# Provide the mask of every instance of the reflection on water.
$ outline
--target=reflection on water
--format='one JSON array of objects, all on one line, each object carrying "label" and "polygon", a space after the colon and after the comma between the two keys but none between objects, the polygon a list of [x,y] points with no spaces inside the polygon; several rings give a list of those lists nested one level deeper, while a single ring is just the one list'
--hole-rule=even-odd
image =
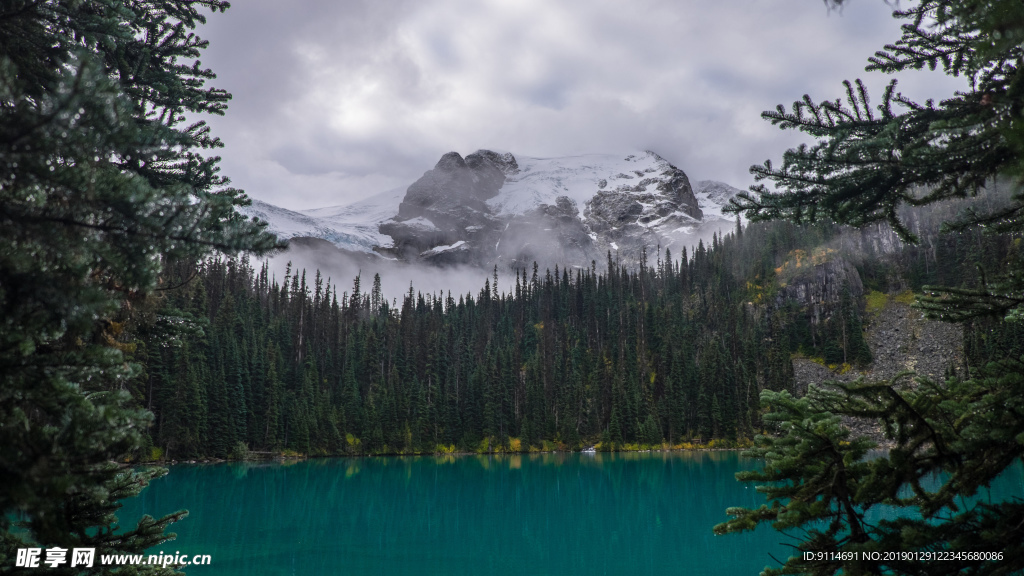
[{"label": "reflection on water", "polygon": [[[766,565],[789,555],[788,538],[765,527],[751,534],[715,537],[710,528],[725,519],[724,510],[730,506],[757,506],[765,501],[751,486],[734,481],[734,472],[755,467],[757,463],[731,452],[609,453],[552,453],[519,455],[393,457],[309,460],[293,464],[230,464],[174,467],[168,476],[155,482],[123,510],[122,519],[136,518],[143,513],[157,515],[188,507],[189,518],[173,527],[179,538],[160,547],[163,551],[212,555],[213,566],[188,570],[190,574],[692,574],[756,574]],[[1007,485],[1023,495],[1021,470]]]}]

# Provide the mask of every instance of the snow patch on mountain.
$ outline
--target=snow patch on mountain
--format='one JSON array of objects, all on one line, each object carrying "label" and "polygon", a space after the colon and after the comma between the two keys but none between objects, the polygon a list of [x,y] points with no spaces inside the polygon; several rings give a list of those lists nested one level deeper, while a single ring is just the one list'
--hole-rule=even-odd
[{"label": "snow patch on mountain", "polygon": [[[557,197],[566,196],[581,207],[594,196],[595,192],[606,187],[609,175],[623,172],[630,169],[632,163],[621,156],[601,154],[590,154],[577,156],[553,158],[516,157],[519,165],[519,172],[508,175],[497,196],[487,201],[495,216],[510,216],[523,214],[543,204],[555,205]],[[640,169],[649,169],[650,165],[645,165]]]},{"label": "snow patch on mountain", "polygon": [[373,254],[375,246],[389,246],[392,238],[379,232],[379,225],[394,216],[405,193],[405,186],[375,194],[354,203],[299,211],[291,211],[254,199],[251,206],[239,210],[245,215],[269,222],[269,230],[282,238],[311,237],[324,239],[342,249]]},{"label": "snow patch on mountain", "polygon": [[423,252],[423,255],[437,254],[451,250],[457,249],[465,245],[467,243],[461,240],[449,245],[445,245],[437,246],[427,251]]},{"label": "snow patch on mountain", "polygon": [[726,220],[735,221],[736,215],[724,213],[722,209],[729,205],[730,199],[743,191],[722,182],[709,180],[697,181],[693,186],[694,194],[697,198],[703,211],[705,221],[718,220]]}]

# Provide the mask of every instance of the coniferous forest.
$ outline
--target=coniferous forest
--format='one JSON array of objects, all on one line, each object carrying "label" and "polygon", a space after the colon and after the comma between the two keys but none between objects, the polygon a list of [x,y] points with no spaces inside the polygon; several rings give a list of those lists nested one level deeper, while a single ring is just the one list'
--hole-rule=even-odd
[{"label": "coniferous forest", "polygon": [[[758,400],[762,390],[788,390],[793,384],[791,357],[797,353],[832,364],[865,365],[872,360],[863,336],[862,302],[846,293],[826,320],[813,322],[806,307],[777,297],[776,276],[788,259],[826,243],[840,232],[839,227],[799,227],[782,222],[740,228],[677,259],[667,251],[632,269],[611,260],[585,269],[523,270],[487,281],[477,294],[421,294],[412,286],[402,299],[385,300],[379,279],[357,278],[344,290],[316,271],[291,270],[277,280],[264,262],[258,269],[243,258],[168,264],[167,289],[130,320],[135,358],[146,366],[145,374],[134,382],[134,396],[156,415],[143,458],[244,457],[248,452],[318,454],[427,453],[449,451],[518,451],[598,445],[602,449],[636,448],[645,445],[740,445],[764,429]],[[983,248],[988,255],[1006,251],[1006,240],[979,236],[947,236],[930,250],[907,249],[899,263],[865,258],[861,274],[869,285],[879,288],[900,268],[901,277],[923,281],[961,272],[950,268]]]},{"label": "coniferous forest", "polygon": [[[742,233],[766,236],[747,243],[732,234],[675,261],[670,252],[633,270],[609,260],[597,268],[516,271],[502,291],[498,275],[476,294],[421,294],[411,287],[401,301],[385,301],[379,281],[359,278],[344,292],[317,274],[291,270],[280,282],[240,260],[208,260],[200,265],[172,267],[181,276],[197,275],[186,287],[166,293],[156,318],[182,317],[193,326],[193,337],[163,343],[158,320],[145,340],[146,379],[137,392],[157,415],[152,441],[170,457],[205,455],[228,456],[240,442],[257,451],[286,449],[308,454],[432,452],[438,450],[525,450],[557,443],[563,446],[653,444],[748,438],[760,428],[756,403],[761,388],[783,389],[789,381],[791,345],[778,318],[747,304],[753,294],[736,270],[738,261],[764,268],[776,265],[743,252],[759,242],[794,243],[797,237],[764,227]],[[852,306],[846,312],[855,320],[858,312]]]}]

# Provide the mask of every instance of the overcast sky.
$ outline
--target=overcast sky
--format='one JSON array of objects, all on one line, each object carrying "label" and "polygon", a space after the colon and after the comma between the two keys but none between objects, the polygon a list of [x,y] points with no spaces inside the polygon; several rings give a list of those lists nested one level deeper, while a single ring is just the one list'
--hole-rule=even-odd
[{"label": "overcast sky", "polygon": [[[467,154],[483,147],[532,157],[651,149],[697,179],[718,179],[743,189],[753,182],[747,168],[766,159],[778,160],[785,149],[803,140],[796,133],[779,131],[759,117],[761,112],[810,94],[817,99],[841,97],[843,79],[865,78],[878,101],[887,76],[863,71],[868,56],[899,36],[899,24],[883,0],[853,0],[842,12],[830,11],[818,0],[634,0],[630,1],[570,0],[238,0],[225,14],[214,14],[198,33],[212,43],[200,61],[219,75],[211,84],[234,94],[227,115],[210,121],[224,142],[222,172],[254,198],[295,209],[345,204],[377,192],[410,184],[449,150]],[[922,72],[900,77],[900,90],[909,95],[943,97],[965,85],[938,73]]]}]

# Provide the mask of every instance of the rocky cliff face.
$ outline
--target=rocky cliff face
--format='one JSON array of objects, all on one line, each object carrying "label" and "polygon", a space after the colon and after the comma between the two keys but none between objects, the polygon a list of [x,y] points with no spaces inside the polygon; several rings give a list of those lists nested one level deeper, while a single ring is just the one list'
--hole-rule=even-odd
[{"label": "rocky cliff face", "polygon": [[841,257],[832,257],[826,261],[802,267],[796,271],[788,273],[776,296],[776,305],[781,306],[789,302],[795,302],[808,309],[812,323],[816,324],[836,310],[846,291],[853,301],[859,301],[864,292],[863,283],[857,270],[850,262]]},{"label": "rocky cliff face", "polygon": [[[393,239],[393,246],[380,248],[380,252],[404,259],[414,259],[421,255],[427,258],[438,253],[434,249],[440,246],[449,246],[461,241],[460,246],[485,243],[496,234],[499,225],[486,201],[497,195],[505,181],[506,173],[512,173],[518,170],[515,158],[510,154],[502,155],[488,151],[479,151],[464,158],[456,152],[446,153],[435,166],[409,187],[394,218],[381,224],[380,231]],[[461,251],[468,254],[469,246]]]},{"label": "rocky cliff face", "polygon": [[614,188],[599,190],[588,203],[584,215],[588,227],[610,245],[614,242],[623,258],[638,262],[644,247],[671,246],[688,227],[702,220],[703,214],[686,174],[666,161],[663,166],[646,168],[634,171],[637,181],[633,184],[634,175],[622,173],[616,175],[617,184]]}]

